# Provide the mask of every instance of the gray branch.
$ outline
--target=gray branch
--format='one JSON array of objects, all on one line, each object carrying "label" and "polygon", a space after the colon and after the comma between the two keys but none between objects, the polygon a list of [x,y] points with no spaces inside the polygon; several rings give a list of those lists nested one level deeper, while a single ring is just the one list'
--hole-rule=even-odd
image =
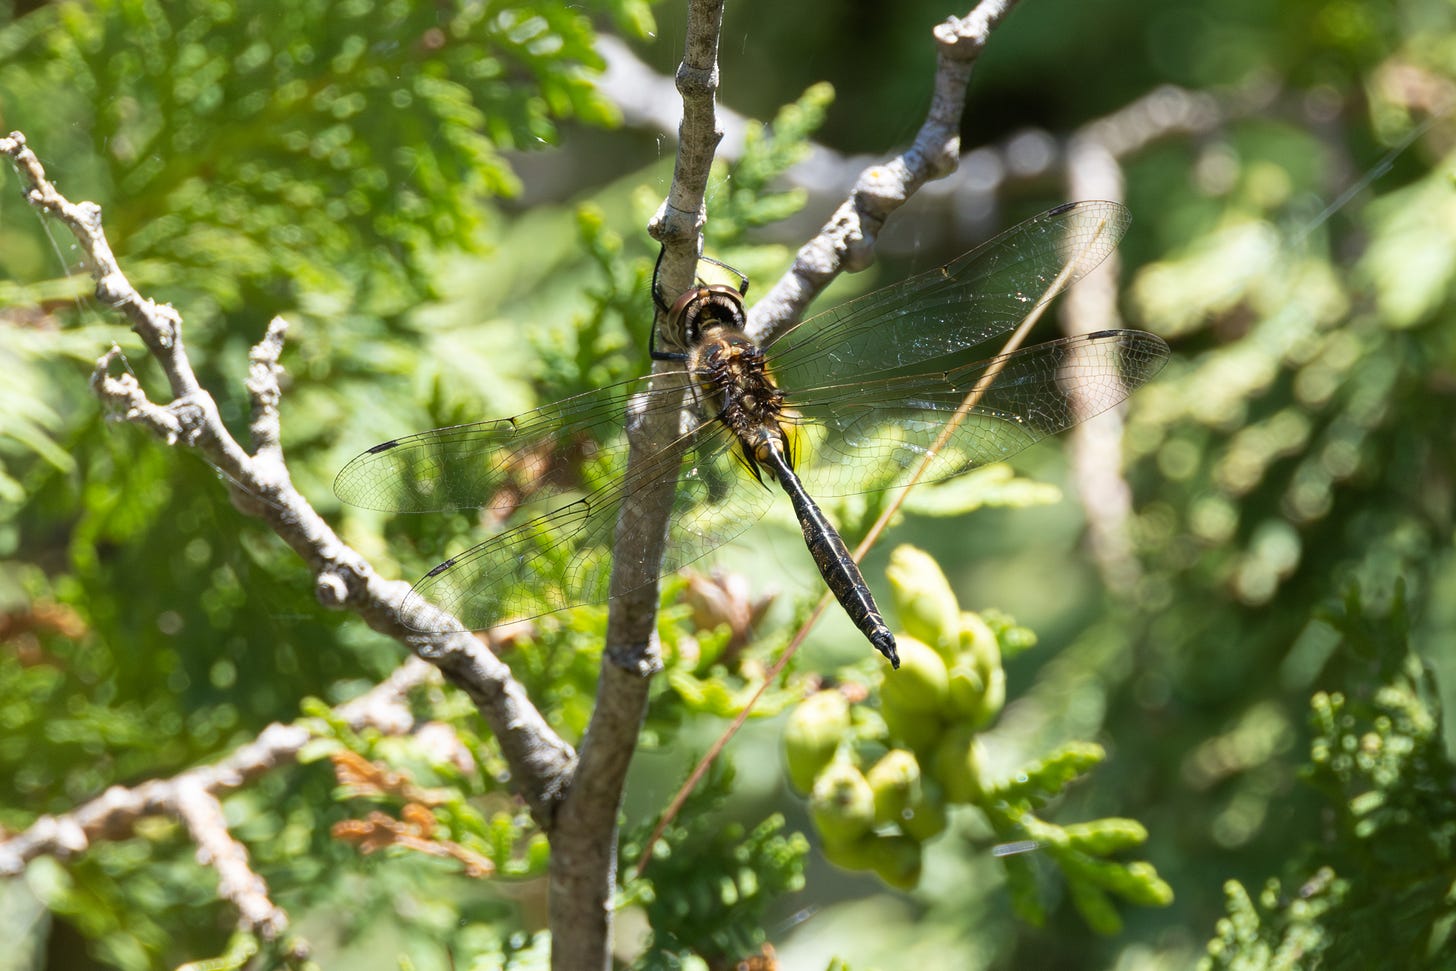
[{"label": "gray branch", "polygon": [[279,380],[283,370],[279,363],[287,330],[287,322],[276,316],[270,323],[264,339],[251,350],[249,358],[249,375],[246,386],[252,406],[252,415],[249,427],[256,461],[265,461],[282,465],[283,457],[280,441],[281,428],[278,406],[282,396]]},{"label": "gray branch", "polygon": [[233,503],[246,513],[264,520],[308,565],[315,575],[315,595],[328,608],[352,608],[375,630],[397,640],[437,667],[472,698],[498,739],[518,791],[542,827],[550,829],[555,804],[575,763],[575,753],[549,726],[506,666],[473,634],[423,634],[405,624],[398,611],[409,584],[381,578],[361,555],[345,544],[293,486],[278,441],[278,361],[285,329],[277,320],[251,354],[252,433],[255,452],[250,454],[233,438],[221,420],[214,398],[198,382],[183,344],[181,315],[169,305],[160,305],[136,292],[121,270],[104,235],[100,208],[91,202],[72,203],[56,190],[20,132],[0,139],[0,152],[15,161],[32,207],[61,221],[77,239],[96,284],[97,299],[123,313],[161,366],[173,396],[167,404],[153,403],[132,375],[110,373],[119,353],[115,348],[99,359],[91,381],[96,394],[120,419],[142,425],[167,442],[194,448],[225,477]]},{"label": "gray branch", "polygon": [[886,220],[927,182],[952,172],[958,164],[960,151],[959,127],[965,104],[965,96],[972,70],[993,29],[1015,5],[1016,0],[984,0],[963,19],[950,18],[932,31],[937,45],[937,65],[930,109],[911,147],[886,163],[863,170],[853,191],[814,237],[801,247],[791,268],[751,309],[749,335],[761,342],[800,318],[809,305],[841,271],[863,269],[872,262],[877,237]]},{"label": "gray branch", "polygon": [[[617,821],[627,770],[645,717],[651,676],[662,667],[655,636],[659,570],[676,483],[664,481],[624,498],[614,547],[611,602],[606,647],[593,715],[582,742],[578,770],[560,806],[551,841],[549,916],[553,930],[552,969],[563,971],[611,967],[612,903],[616,880]],[[689,0],[684,56],[675,78],[683,103],[676,168],[668,196],[649,229],[665,246],[660,275],[665,293],[682,293],[692,285],[704,216],[704,195],[713,156],[721,135],[716,122],[714,101],[718,83],[717,51],[723,12],[723,0]],[[657,409],[650,420],[637,413],[627,416],[631,466],[667,447],[679,431],[670,409]],[[652,383],[684,384],[680,367],[658,363]]]},{"label": "gray branch", "polygon": [[[1010,185],[1069,174],[1078,142],[1092,137],[1119,159],[1138,152],[1153,141],[1181,135],[1205,136],[1238,118],[1267,112],[1275,93],[1260,83],[1211,94],[1164,84],[1068,136],[1035,128],[1022,129],[1000,142],[964,151],[955,172],[921,186],[917,194],[921,214],[937,217],[919,219],[914,237],[916,248],[932,240],[938,229],[962,235],[984,235],[996,226],[999,195]],[[628,124],[665,134],[676,134],[679,115],[671,107],[675,82],[657,73],[619,39],[602,34],[596,46],[607,66],[598,86],[618,106]],[[870,155],[847,155],[810,141],[807,156],[783,175],[784,186],[803,190],[810,198],[806,211],[834,204],[853,191],[863,172],[879,160]],[[721,105],[716,112],[724,135],[716,156],[733,160],[741,157],[750,120]],[[800,231],[800,215],[766,231],[787,238]],[[897,251],[894,238],[880,238],[875,249],[880,253]],[[1303,109],[1297,100],[1286,97],[1286,108],[1294,113]]]}]

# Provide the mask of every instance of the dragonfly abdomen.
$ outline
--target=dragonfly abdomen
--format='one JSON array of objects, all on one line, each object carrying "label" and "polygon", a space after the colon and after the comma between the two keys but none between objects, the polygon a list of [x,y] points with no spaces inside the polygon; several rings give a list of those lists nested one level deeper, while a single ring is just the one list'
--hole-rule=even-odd
[{"label": "dragonfly abdomen", "polygon": [[766,431],[755,452],[757,460],[769,468],[789,495],[810,553],[826,584],[851,619],[876,649],[898,669],[899,662],[894,635],[887,626],[862,574],[840,535],[805,489],[786,457],[780,436],[771,436]]},{"label": "dragonfly abdomen", "polygon": [[760,467],[766,467],[790,496],[807,546],[828,588],[873,646],[897,668],[899,663],[894,637],[885,622],[862,575],[839,534],[808,493],[794,471],[788,438],[780,425],[784,397],[768,373],[761,349],[737,328],[719,325],[706,329],[688,362],[706,397],[722,402],[718,417],[740,443],[743,461],[761,482]]}]

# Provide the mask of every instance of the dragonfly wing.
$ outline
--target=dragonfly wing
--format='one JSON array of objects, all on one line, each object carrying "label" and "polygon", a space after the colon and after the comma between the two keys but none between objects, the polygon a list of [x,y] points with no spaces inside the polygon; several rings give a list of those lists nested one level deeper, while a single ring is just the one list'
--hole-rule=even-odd
[{"label": "dragonfly wing", "polygon": [[[1003,460],[1041,440],[1117,405],[1159,372],[1169,356],[1167,345],[1156,336],[1137,331],[1104,331],[1035,345],[1003,356],[930,373],[910,374],[790,393],[790,410],[799,417],[804,483],[817,495],[835,496],[885,488],[903,480],[903,474],[930,459],[923,482],[944,479],[983,464]],[[970,397],[974,397],[963,418],[938,451],[933,448],[947,425]]]},{"label": "dragonfly wing", "polygon": [[1099,265],[1119,242],[1131,220],[1129,210],[1113,202],[1089,201],[1059,207],[1020,223],[946,265],[847,302],[801,322],[768,345],[771,364],[781,388],[805,389],[841,383],[847,377],[894,371],[967,350],[1009,331],[1030,313]]},{"label": "dragonfly wing", "polygon": [[[508,530],[438,565],[416,584],[400,607],[405,622],[430,632],[484,629],[507,619],[530,617],[606,597],[606,569],[592,558],[601,535],[610,528],[611,519],[605,496],[586,497],[570,503],[548,514]],[[421,610],[427,603],[442,612]]]},{"label": "dragonfly wing", "polygon": [[735,538],[759,520],[777,495],[755,478],[741,459],[730,433],[714,420],[713,446],[699,449],[684,468],[677,492],[662,573],[675,572]]},{"label": "dragonfly wing", "polygon": [[[613,543],[623,497],[675,483],[672,522],[662,563],[653,580],[694,561],[755,523],[767,506],[768,491],[750,480],[732,454],[727,430],[714,420],[688,434],[689,448],[664,450],[589,494],[510,529],[440,564],[416,584],[401,608],[407,622],[427,624],[423,631],[482,630],[507,620],[531,618],[575,606],[605,601],[609,598]],[[427,602],[439,611],[422,609]]]},{"label": "dragonfly wing", "polygon": [[[568,398],[512,418],[445,427],[381,443],[351,460],[337,475],[334,486],[337,497],[353,506],[386,511],[416,513],[456,509],[485,508],[509,511],[526,498],[540,499],[582,486],[579,470],[586,461],[606,462],[625,454],[626,445],[622,430],[627,402],[632,396],[648,390],[648,379],[639,378]],[[649,393],[648,408],[679,408],[683,397],[679,388],[663,387]]]}]

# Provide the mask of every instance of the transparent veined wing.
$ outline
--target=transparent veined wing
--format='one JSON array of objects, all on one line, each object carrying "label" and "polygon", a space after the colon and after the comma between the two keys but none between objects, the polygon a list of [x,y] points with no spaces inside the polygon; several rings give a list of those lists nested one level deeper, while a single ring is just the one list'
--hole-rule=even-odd
[{"label": "transparent veined wing", "polygon": [[[671,486],[674,495],[666,551],[654,578],[678,570],[738,535],[759,519],[773,497],[768,490],[752,479],[734,452],[730,434],[715,420],[696,422],[675,447],[658,451],[622,474],[604,475],[600,486],[562,504],[543,515],[532,517],[442,562],[417,583],[400,608],[403,618],[418,629],[428,632],[484,629],[506,620],[525,619],[608,599],[614,537],[623,497],[661,486]],[[444,612],[421,609],[426,602]]]},{"label": "transparent veined wing", "polygon": [[[1159,372],[1170,355],[1166,344],[1156,336],[1138,331],[1105,331],[1038,344],[1001,356],[940,370],[799,390],[787,395],[803,440],[800,476],[814,495],[835,496],[889,487],[931,455],[924,481],[938,481],[986,463],[1004,460],[1035,443],[1117,405]],[[932,447],[970,394],[975,401],[940,450],[932,455]]]},{"label": "transparent veined wing", "polygon": [[[786,396],[801,476],[812,494],[831,496],[883,488],[926,456],[969,392],[975,404],[932,461],[930,481],[1009,455],[1118,403],[1160,369],[1169,351],[1158,338],[1136,332],[1106,332],[1039,345],[998,358],[973,360],[983,343],[1006,332],[1104,259],[1127,228],[1128,213],[1113,202],[1063,206],[1019,225],[944,267],[842,305],[792,328],[768,348],[770,366]],[[403,513],[478,507],[519,523],[443,562],[420,580],[402,607],[405,618],[423,630],[474,629],[608,599],[613,539],[624,497],[654,487],[672,488],[675,498],[661,575],[685,566],[754,524],[777,495],[748,474],[730,432],[682,391],[681,376],[634,380],[551,404],[514,418],[438,429],[382,443],[348,463],[336,481],[336,493],[351,504]],[[675,445],[625,469],[628,446],[622,430],[628,402],[637,395],[640,409],[672,411],[683,434]],[[416,610],[427,601],[449,612]]]},{"label": "transparent veined wing", "polygon": [[[342,500],[359,507],[410,513],[477,508],[491,511],[506,520],[508,528],[442,562],[420,580],[401,606],[402,617],[422,631],[479,630],[507,620],[532,617],[608,598],[612,544],[623,497],[663,483],[674,485],[674,507],[660,575],[678,570],[749,527],[761,517],[772,495],[745,471],[722,424],[698,414],[678,381],[668,378],[654,387],[648,379],[636,379],[559,401],[515,417],[436,429],[381,443],[351,460],[336,477],[335,492]],[[639,415],[660,409],[679,413],[683,436],[676,446],[654,454],[630,472],[625,468],[629,447],[624,430],[629,401],[636,395]],[[440,610],[421,609],[425,601]]]},{"label": "transparent veined wing", "polygon": [[1022,222],[945,265],[819,313],[783,333],[766,346],[771,368],[781,387],[798,390],[823,387],[906,368],[967,351],[1015,328],[1027,315],[1095,268],[1111,253],[1132,220],[1127,208],[1113,202],[1089,201],[1061,206]]},{"label": "transparent veined wing", "polygon": [[338,473],[333,487],[337,496],[348,504],[375,510],[416,513],[475,508],[509,511],[528,498],[543,499],[583,486],[581,470],[589,461],[609,467],[626,453],[626,442],[622,430],[628,401],[636,394],[648,393],[648,408],[680,409],[684,395],[680,387],[660,387],[651,391],[648,378],[638,378],[564,399],[514,417],[434,429],[381,443],[354,458]]}]

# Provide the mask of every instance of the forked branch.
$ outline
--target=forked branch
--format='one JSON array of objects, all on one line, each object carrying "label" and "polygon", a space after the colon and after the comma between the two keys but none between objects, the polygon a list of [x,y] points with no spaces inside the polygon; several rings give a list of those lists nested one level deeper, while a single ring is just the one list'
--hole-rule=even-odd
[{"label": "forked branch", "polygon": [[972,70],[992,31],[1016,5],[1017,0],[983,0],[964,18],[949,18],[932,31],[937,45],[937,63],[930,109],[911,146],[887,162],[864,169],[851,193],[814,237],[800,248],[789,271],[755,304],[750,313],[749,335],[761,343],[781,329],[798,321],[810,304],[840,272],[861,270],[871,263],[878,234],[888,218],[928,181],[947,175],[957,167],[960,151],[959,129]]},{"label": "forked branch", "polygon": [[278,358],[283,345],[285,322],[276,319],[251,354],[252,452],[239,445],[223,423],[212,395],[198,382],[183,342],[181,313],[139,294],[124,275],[106,239],[99,206],[89,202],[73,203],[58,192],[19,132],[0,138],[0,153],[13,159],[25,186],[27,200],[36,210],[60,220],[75,236],[95,281],[98,300],[124,314],[165,373],[173,399],[163,405],[152,401],[132,373],[112,373],[120,353],[115,347],[99,359],[91,381],[96,395],[119,419],[145,426],[165,442],[191,447],[223,474],[235,505],[266,522],[309,566],[315,577],[315,594],[326,607],[351,607],[378,632],[391,636],[440,669],[448,679],[468,693],[496,735],[518,791],[542,826],[549,828],[555,803],[575,762],[575,753],[548,725],[505,666],[472,634],[422,635],[403,624],[398,609],[409,585],[381,578],[361,555],[344,543],[293,485],[278,440]]}]

